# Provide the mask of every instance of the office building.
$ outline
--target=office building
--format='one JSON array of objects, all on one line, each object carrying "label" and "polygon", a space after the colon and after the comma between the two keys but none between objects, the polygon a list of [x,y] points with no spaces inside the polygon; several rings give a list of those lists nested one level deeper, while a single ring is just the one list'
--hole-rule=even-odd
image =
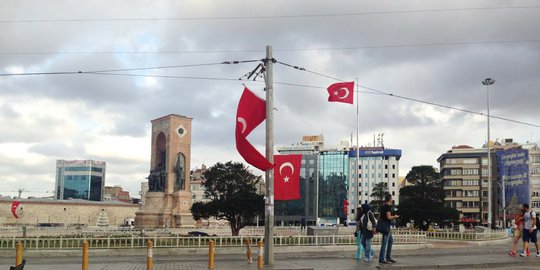
[{"label": "office building", "polygon": [[55,197],[57,200],[76,199],[80,199],[94,201],[103,201],[103,196],[105,179],[106,163],[101,161],[85,160],[57,160],[56,165]]},{"label": "office building", "polygon": [[[354,209],[352,208],[365,203],[368,203],[375,199],[371,195],[376,184],[381,183],[386,183],[389,193],[393,196],[394,204],[399,205],[399,191],[400,187],[399,174],[399,162],[402,152],[400,149],[389,149],[382,146],[378,147],[359,147],[358,167],[355,173],[356,163],[357,149],[351,149],[349,152],[350,173],[351,177],[349,187],[349,203],[353,206],[349,211],[349,220],[354,220]],[[358,182],[358,194],[355,195],[356,191],[355,186]]]}]

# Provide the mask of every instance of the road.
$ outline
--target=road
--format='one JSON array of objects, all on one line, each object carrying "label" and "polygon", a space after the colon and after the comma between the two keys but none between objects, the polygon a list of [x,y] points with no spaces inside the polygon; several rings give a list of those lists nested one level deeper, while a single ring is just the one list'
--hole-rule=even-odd
[{"label": "road", "polygon": [[[398,250],[394,252],[397,263],[392,265],[380,266],[375,259],[373,262],[358,261],[353,259],[353,252],[317,252],[276,254],[274,266],[265,269],[293,269],[297,270],[304,269],[325,270],[334,269],[338,270],[367,269],[471,269],[480,268],[503,269],[540,269],[540,257],[531,256],[527,258],[511,257],[507,255],[509,244],[490,245],[481,247],[466,245],[445,244],[437,243],[434,248],[414,250]],[[180,255],[174,256],[160,255],[160,251],[156,250],[154,261],[154,270],[204,270],[208,269],[208,257],[201,255]],[[90,257],[89,270],[126,270],[130,269],[137,270],[146,270],[146,256],[119,256],[117,257]],[[31,270],[81,269],[81,258],[75,257],[60,257],[58,258],[29,258],[25,269]],[[238,254],[227,255],[216,254],[215,269],[257,269],[256,256],[253,263],[248,265],[244,256]],[[0,258],[0,269],[9,269],[9,265],[13,263],[14,258]]]}]

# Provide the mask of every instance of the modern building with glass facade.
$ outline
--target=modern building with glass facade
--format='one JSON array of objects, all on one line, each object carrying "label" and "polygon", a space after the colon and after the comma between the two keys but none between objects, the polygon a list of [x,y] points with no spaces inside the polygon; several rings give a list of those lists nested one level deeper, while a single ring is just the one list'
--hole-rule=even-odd
[{"label": "modern building with glass facade", "polygon": [[104,188],[106,167],[106,163],[101,161],[85,160],[57,160],[56,167],[55,197],[57,200],[76,199],[81,199],[93,201],[102,201]]},{"label": "modern building with glass facade", "polygon": [[348,199],[349,173],[349,162],[348,151],[330,150],[324,150],[319,152],[318,160],[319,166],[319,188],[318,203],[319,209],[318,213],[319,223],[325,223],[336,224],[336,222],[342,223],[346,220],[347,216],[345,212],[345,203]]},{"label": "modern building with glass facade", "polygon": [[[355,173],[356,163],[356,149],[351,149],[348,154],[350,166],[350,171],[351,179],[349,185],[349,220],[354,220],[354,208],[362,204],[371,202],[374,198],[371,195],[373,191],[373,187],[377,184],[382,182],[387,184],[388,192],[393,196],[394,204],[399,205],[399,162],[402,152],[400,149],[389,149],[382,147],[360,147],[358,157],[358,167]],[[358,183],[358,195],[355,187],[356,183]]]}]

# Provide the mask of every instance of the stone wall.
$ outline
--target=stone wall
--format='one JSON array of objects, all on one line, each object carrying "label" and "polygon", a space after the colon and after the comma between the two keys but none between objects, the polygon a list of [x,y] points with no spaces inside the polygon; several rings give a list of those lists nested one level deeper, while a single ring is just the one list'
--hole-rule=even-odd
[{"label": "stone wall", "polygon": [[134,218],[136,210],[139,210],[139,206],[134,204],[94,202],[77,200],[78,201],[28,201],[22,200],[18,208],[19,218],[17,221],[11,211],[12,201],[0,201],[0,225],[20,224],[35,225],[46,223],[68,225],[80,224],[88,226],[96,226],[99,218],[101,223],[107,219],[109,226],[117,226],[122,224],[126,218]]}]

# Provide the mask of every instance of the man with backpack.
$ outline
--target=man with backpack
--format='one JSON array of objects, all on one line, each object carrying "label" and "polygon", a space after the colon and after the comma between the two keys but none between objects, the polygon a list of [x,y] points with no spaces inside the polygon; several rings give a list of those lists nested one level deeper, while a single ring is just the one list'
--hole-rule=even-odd
[{"label": "man with backpack", "polygon": [[361,243],[364,249],[364,261],[371,261],[373,256],[374,252],[371,247],[371,241],[375,232],[376,224],[376,220],[374,215],[369,204],[363,204],[362,209],[364,214],[361,219],[362,227],[362,234]]},{"label": "man with backpack", "polygon": [[523,251],[520,255],[521,257],[525,257],[529,256],[529,251],[528,247],[530,242],[534,243],[536,248],[537,254],[535,256],[540,257],[540,253],[539,244],[537,240],[537,236],[538,226],[540,226],[538,219],[538,215],[534,212],[530,210],[528,204],[523,204],[524,216],[523,215],[524,220],[523,233]]}]

